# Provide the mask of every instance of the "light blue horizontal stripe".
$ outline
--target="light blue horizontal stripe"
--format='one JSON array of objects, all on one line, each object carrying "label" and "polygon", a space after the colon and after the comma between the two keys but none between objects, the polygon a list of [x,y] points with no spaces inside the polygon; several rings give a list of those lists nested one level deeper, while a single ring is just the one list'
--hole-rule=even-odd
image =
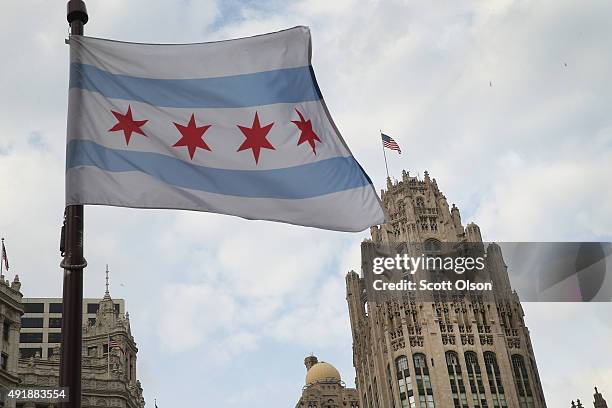
[{"label": "light blue horizontal stripe", "polygon": [[109,172],[141,172],[173,186],[225,195],[256,198],[299,199],[315,197],[372,184],[368,177],[353,157],[337,157],[307,164],[287,168],[267,170],[234,170],[211,168],[191,164],[176,158],[156,153],[114,149],[108,148],[88,140],[72,140],[67,147],[67,169],[82,166],[93,166]]},{"label": "light blue horizontal stripe", "polygon": [[100,93],[106,97],[143,102],[160,107],[187,108],[231,108],[248,107],[280,103],[295,103],[320,100],[321,95],[314,79],[314,74],[310,66],[291,68],[248,74],[209,78],[183,79],[159,79],[143,78],[111,73],[88,64],[71,63],[70,80],[70,88],[79,88]]}]

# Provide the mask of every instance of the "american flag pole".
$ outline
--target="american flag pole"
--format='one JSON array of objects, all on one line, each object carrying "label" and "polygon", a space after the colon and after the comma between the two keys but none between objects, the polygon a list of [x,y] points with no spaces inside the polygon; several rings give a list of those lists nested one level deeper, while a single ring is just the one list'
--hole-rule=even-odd
[{"label": "american flag pole", "polygon": [[111,349],[110,345],[111,339],[110,334],[108,335],[107,352],[107,373],[109,380],[110,378],[110,353]]},{"label": "american flag pole", "polygon": [[[384,142],[381,141],[381,144],[384,158],[386,170],[387,175],[387,179],[389,179],[390,178],[389,173],[388,167],[385,150],[384,146]],[[381,129],[379,129],[381,137],[382,137],[383,134]]]}]

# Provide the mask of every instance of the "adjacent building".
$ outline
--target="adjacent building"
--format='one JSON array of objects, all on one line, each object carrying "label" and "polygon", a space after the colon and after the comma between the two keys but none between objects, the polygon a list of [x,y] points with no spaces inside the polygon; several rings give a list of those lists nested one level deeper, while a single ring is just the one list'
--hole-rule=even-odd
[{"label": "adjacent building", "polygon": [[[23,298],[23,304],[24,314],[21,320],[21,331],[19,341],[19,349],[20,357],[25,358],[36,356],[44,358],[52,357],[54,349],[60,345],[61,339],[62,311],[62,298]],[[102,298],[86,298],[83,302],[83,325],[94,324],[99,306]],[[123,299],[113,299],[115,309],[118,314],[125,314],[125,303]]]},{"label": "adjacent building", "polygon": [[[500,407],[523,408],[545,408],[546,404],[528,329],[523,318],[524,313],[517,295],[512,290],[499,245],[491,244],[486,247],[486,269],[498,290],[492,299],[473,294],[449,297],[441,295],[428,301],[419,301],[410,293],[403,293],[396,298],[378,302],[368,297],[363,277],[352,271],[346,275],[346,290],[353,340],[353,361],[356,371],[356,383],[361,408],[487,408]],[[402,181],[388,182],[386,191],[382,191],[381,198],[389,219],[388,223],[371,229],[371,239],[362,243],[362,268],[367,264],[373,247],[401,243],[421,243],[425,247],[435,248],[443,243],[482,242],[481,231],[475,223],[463,226],[459,209],[454,205],[450,206],[434,179],[425,172],[423,181],[403,171]]]},{"label": "adjacent building", "polygon": [[[140,382],[137,378],[136,366],[138,349],[131,333],[129,314],[118,313],[117,305],[111,297],[107,287],[106,295],[97,303],[98,307],[93,320],[87,320],[83,328],[82,397],[82,408],[114,407],[123,408],[144,408],[145,403]],[[20,386],[25,388],[56,387],[59,383],[59,346],[55,346],[53,352],[46,358],[38,355],[20,359],[18,369],[22,381]],[[22,408],[29,408],[27,404]]]},{"label": "adjacent building", "polygon": [[15,407],[14,402],[5,399],[4,391],[16,387],[20,381],[18,370],[19,334],[21,317],[23,313],[22,296],[20,289],[21,285],[17,275],[11,284],[4,275],[0,275],[0,325],[2,328],[2,334],[0,337],[0,393],[0,407]]},{"label": "adjacent building", "polygon": [[[58,387],[59,381],[61,318],[61,299],[51,298],[22,298],[21,284],[17,275],[11,283],[0,275],[0,321],[2,328],[0,339],[0,392],[15,388],[33,388],[40,389]],[[84,299],[82,383],[82,408],[116,407],[121,408],[145,408],[142,386],[137,378],[137,358],[138,348],[132,335],[129,314],[124,312],[125,302],[113,300],[110,295],[107,276],[106,291],[102,299]],[[55,408],[54,404],[35,402],[16,403],[1,392],[0,397],[0,407],[15,408]]]},{"label": "adjacent building", "polygon": [[339,371],[332,365],[324,361],[319,362],[316,356],[310,356],[305,358],[304,362],[307,372],[301,398],[296,404],[296,408],[359,408],[359,401],[357,390],[351,388],[347,388],[342,380]]}]

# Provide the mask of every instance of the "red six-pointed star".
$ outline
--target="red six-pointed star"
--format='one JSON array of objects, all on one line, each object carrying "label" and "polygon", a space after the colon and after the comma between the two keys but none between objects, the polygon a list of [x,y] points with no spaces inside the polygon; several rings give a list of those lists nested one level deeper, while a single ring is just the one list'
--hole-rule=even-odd
[{"label": "red six-pointed star", "polygon": [[261,149],[264,148],[274,150],[275,149],[266,137],[270,130],[274,124],[273,122],[263,127],[261,127],[257,111],[256,111],[253,123],[251,128],[237,125],[246,138],[237,151],[239,152],[251,148],[256,164],[258,164]]},{"label": "red six-pointed star", "polygon": [[304,117],[301,112],[295,109],[301,120],[291,121],[300,129],[301,133],[299,140],[297,144],[298,146],[305,142],[309,143],[312,149],[314,154],[316,155],[316,141],[321,142],[320,138],[317,136],[312,127],[312,124],[310,119],[306,121]]},{"label": "red six-pointed star", "polygon": [[122,130],[124,133],[126,144],[129,145],[130,140],[132,133],[136,133],[147,137],[147,135],[139,128],[149,121],[147,120],[134,120],[132,116],[131,106],[128,104],[128,109],[126,114],[122,114],[118,112],[110,110],[118,121],[108,132]]},{"label": "red six-pointed star", "polygon": [[188,148],[189,154],[192,160],[198,147],[210,151],[212,151],[202,138],[204,134],[212,125],[204,125],[200,127],[197,127],[195,118],[195,114],[192,114],[189,122],[187,126],[182,125],[174,122],[175,126],[182,135],[180,139],[172,147],[177,147],[184,146]]}]

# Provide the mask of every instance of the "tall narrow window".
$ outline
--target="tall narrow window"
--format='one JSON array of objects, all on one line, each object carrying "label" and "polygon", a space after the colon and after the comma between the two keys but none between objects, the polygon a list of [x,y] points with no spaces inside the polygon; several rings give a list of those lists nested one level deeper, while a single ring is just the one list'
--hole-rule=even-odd
[{"label": "tall narrow window", "polygon": [[3,324],[3,339],[8,342],[10,339],[9,340],[10,334],[10,330],[11,326],[9,322],[7,321],[6,320]]},{"label": "tall narrow window", "polygon": [[505,395],[505,391],[502,382],[500,370],[494,353],[488,351],[484,353],[485,368],[486,370],[494,407],[508,407]]},{"label": "tall narrow window", "polygon": [[523,356],[516,354],[512,356],[513,373],[515,378],[515,382],[518,392],[520,408],[531,408],[535,407],[533,396],[529,381],[528,372],[524,362]]},{"label": "tall narrow window", "polygon": [[8,360],[8,355],[5,353],[1,353],[0,358],[0,368],[4,370],[7,370]]},{"label": "tall narrow window", "polygon": [[472,397],[474,408],[488,408],[484,386],[482,379],[481,370],[476,353],[470,351],[465,353],[466,366]]},{"label": "tall narrow window", "polygon": [[419,396],[420,408],[435,408],[435,405],[433,395],[433,391],[430,379],[426,356],[420,353],[414,355],[413,358],[415,370],[415,377]]},{"label": "tall narrow window", "polygon": [[446,359],[454,406],[454,408],[469,408],[465,388],[464,380],[463,380],[461,367],[458,355],[452,351],[446,352]]},{"label": "tall narrow window", "polygon": [[402,408],[414,408],[416,405],[407,357],[405,356],[401,356],[396,359],[396,366],[398,383],[400,402]]}]

